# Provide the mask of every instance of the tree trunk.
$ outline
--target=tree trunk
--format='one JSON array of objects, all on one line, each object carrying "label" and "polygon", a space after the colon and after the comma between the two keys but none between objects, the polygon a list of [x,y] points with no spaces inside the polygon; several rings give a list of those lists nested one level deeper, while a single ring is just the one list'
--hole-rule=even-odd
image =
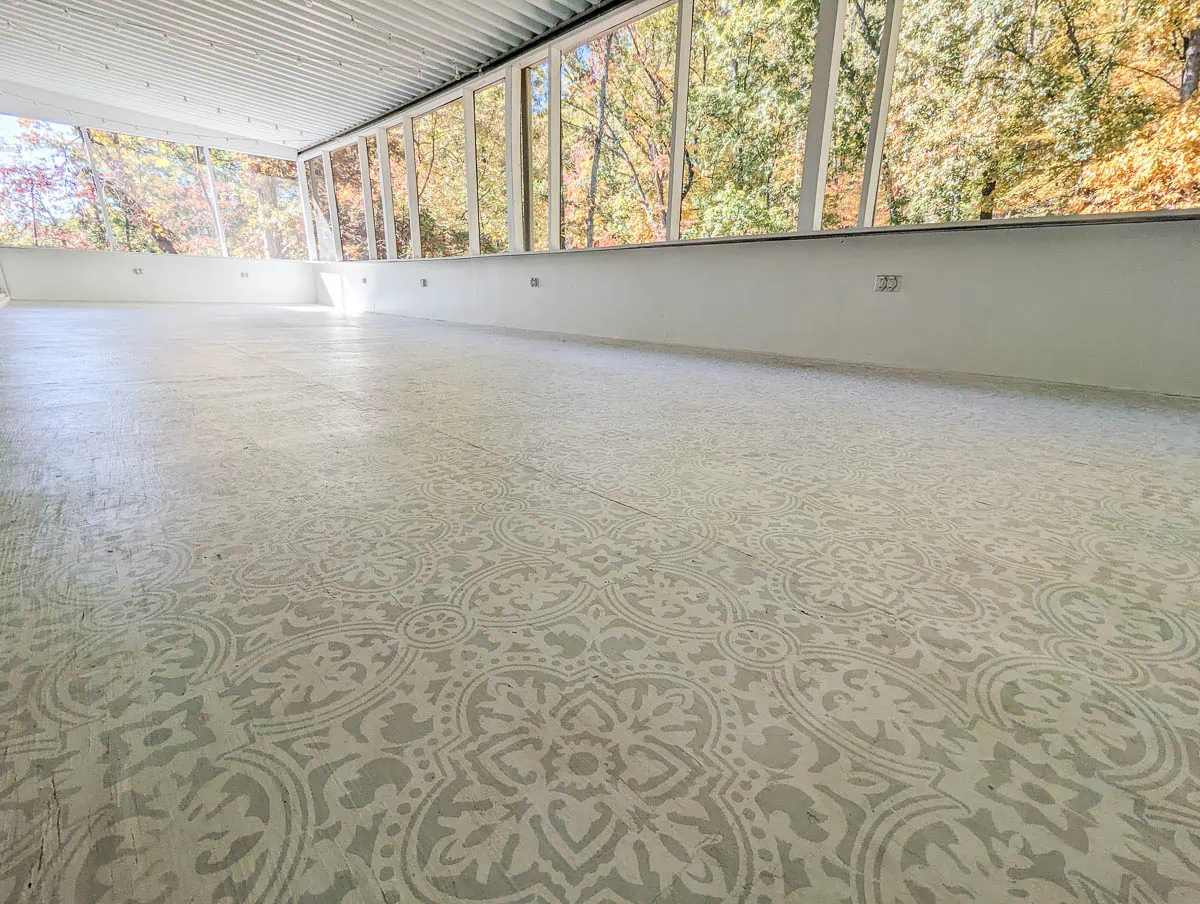
[{"label": "tree trunk", "polygon": [[1187,41],[1185,51],[1185,62],[1181,88],[1181,102],[1186,103],[1195,95],[1200,87],[1200,27],[1196,27],[1190,34]]},{"label": "tree trunk", "polygon": [[612,43],[613,37],[611,33],[606,38],[598,101],[598,117],[593,149],[587,204],[586,237],[586,247],[593,247],[596,197],[598,187],[599,161],[605,124],[608,85]]},{"label": "tree trunk", "polygon": [[983,186],[981,192],[980,220],[994,220],[995,206],[995,196],[997,188],[997,180],[993,166],[989,166],[984,176]]}]

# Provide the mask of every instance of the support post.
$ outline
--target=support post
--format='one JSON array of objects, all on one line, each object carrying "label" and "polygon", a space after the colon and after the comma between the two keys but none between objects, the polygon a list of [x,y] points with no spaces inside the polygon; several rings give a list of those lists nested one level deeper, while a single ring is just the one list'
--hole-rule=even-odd
[{"label": "support post", "polygon": [[388,260],[398,258],[395,228],[394,203],[390,162],[390,151],[386,129],[381,127],[376,129],[375,133],[379,170],[381,211],[384,225],[385,241],[385,251]]},{"label": "support post", "polygon": [[95,165],[93,150],[89,130],[82,127],[76,127],[81,137],[101,213],[107,241],[110,251],[120,251],[116,244],[102,179],[101,178]]},{"label": "support post", "polygon": [[463,91],[462,104],[464,127],[465,152],[464,156],[467,193],[467,213],[469,236],[469,254],[476,257],[481,253],[480,228],[478,205],[478,174],[476,141],[475,102],[474,89],[468,88]]},{"label": "support post", "polygon": [[887,0],[884,24],[881,39],[881,47],[875,96],[873,103],[867,150],[867,155],[858,222],[859,228],[866,228],[874,225],[884,153],[884,141],[892,91],[903,12],[903,0]]},{"label": "support post", "polygon": [[203,150],[206,174],[206,182],[210,206],[213,216],[216,235],[222,257],[230,257],[217,194],[214,170],[211,159],[209,148],[204,145]]},{"label": "support post", "polygon": [[327,206],[336,262],[344,261],[335,188],[335,182],[332,171],[331,157],[329,151],[323,151],[322,156],[327,195]]},{"label": "support post", "polygon": [[403,122],[403,134],[405,146],[406,176],[409,197],[410,229],[410,236],[413,260],[422,258],[419,212],[417,165],[412,117],[404,117]]},{"label": "support post", "polygon": [[549,149],[548,172],[549,204],[549,229],[548,246],[550,251],[561,250],[562,246],[562,164],[561,69],[561,50],[553,44],[549,49],[549,71],[548,75],[549,103]]},{"label": "support post", "polygon": [[308,256],[309,261],[317,261],[318,257],[313,215],[309,191],[309,185],[307,175],[307,161],[296,160],[296,164],[302,217],[304,221],[304,230]]},{"label": "support post", "polygon": [[799,209],[798,232],[803,233],[821,230],[830,146],[833,132],[837,90],[848,0],[821,0],[815,49],[814,72],[806,133]]},{"label": "support post", "polygon": [[360,135],[357,140],[360,169],[360,175],[363,198],[364,223],[368,249],[368,260],[377,260],[376,235],[374,220],[374,200],[371,190],[367,140],[366,136]]},{"label": "support post", "polygon": [[670,172],[667,219],[667,241],[679,241],[681,233],[681,212],[686,144],[686,132],[688,108],[688,96],[694,8],[694,0],[677,0],[678,15],[671,143]]},{"label": "support post", "polygon": [[521,71],[518,66],[508,66],[505,72],[505,78],[506,144],[505,153],[509,251],[513,253],[525,250],[522,243],[523,229],[522,224],[523,216],[520,186],[522,116],[521,111],[521,93],[520,89]]}]

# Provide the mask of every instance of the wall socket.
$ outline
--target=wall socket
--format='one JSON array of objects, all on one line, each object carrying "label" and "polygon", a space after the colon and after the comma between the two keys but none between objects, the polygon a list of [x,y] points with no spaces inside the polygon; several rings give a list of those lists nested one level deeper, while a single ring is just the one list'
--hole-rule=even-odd
[{"label": "wall socket", "polygon": [[900,275],[877,275],[875,283],[875,292],[897,292],[901,287],[902,281]]},{"label": "wall socket", "polygon": [[141,268],[134,268],[133,271],[134,275],[143,275],[143,269]]},{"label": "wall socket", "polygon": [[531,277],[529,283],[530,287],[536,288],[540,285],[540,281],[538,277]]}]

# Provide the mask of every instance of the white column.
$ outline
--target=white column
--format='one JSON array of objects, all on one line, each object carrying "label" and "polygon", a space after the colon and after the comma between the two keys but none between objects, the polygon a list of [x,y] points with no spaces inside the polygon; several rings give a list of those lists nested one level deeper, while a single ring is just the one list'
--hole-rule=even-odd
[{"label": "white column", "polygon": [[338,217],[334,178],[332,172],[331,158],[329,151],[324,151],[322,155],[327,195],[327,207],[329,215],[329,225],[331,230],[336,262],[344,261],[344,256],[342,248],[339,218]]},{"label": "white column", "polygon": [[116,244],[102,179],[99,175],[95,165],[92,145],[89,130],[82,127],[76,127],[81,137],[98,202],[100,208],[107,241],[110,251],[120,251]]},{"label": "white column", "polygon": [[680,225],[685,155],[688,96],[694,8],[694,0],[678,0],[678,18],[672,123],[669,191],[668,201],[667,241],[678,241],[680,237]]},{"label": "white column", "polygon": [[869,133],[863,190],[861,196],[858,226],[863,229],[874,225],[884,153],[884,142],[893,84],[903,12],[903,0],[888,0],[881,40],[877,81]]},{"label": "white column", "polygon": [[562,145],[561,88],[561,50],[552,45],[549,50],[549,76],[548,81],[549,99],[549,115],[548,119],[549,133],[548,187],[549,191],[549,231],[548,246],[551,251],[562,249],[562,186],[561,149]]},{"label": "white column", "polygon": [[375,130],[379,167],[380,191],[380,202],[385,234],[385,251],[388,259],[394,259],[398,257],[396,240],[394,210],[390,164],[390,151],[388,143],[387,130],[381,127]]},{"label": "white column", "polygon": [[520,186],[522,115],[521,69],[517,66],[508,66],[505,73],[506,146],[505,155],[509,250],[514,253],[523,250],[523,216]]},{"label": "white column", "polygon": [[422,258],[419,215],[417,169],[412,117],[404,117],[403,122],[403,134],[405,146],[406,171],[409,199],[410,227],[410,237],[413,260]]},{"label": "white column", "polygon": [[474,90],[468,87],[463,93],[462,106],[464,121],[465,157],[465,170],[467,193],[467,214],[469,233],[469,255],[476,256],[481,253],[480,226],[478,207],[478,179]]},{"label": "white column", "polygon": [[815,49],[815,61],[806,134],[799,209],[799,233],[820,231],[825,193],[829,153],[833,129],[836,98],[847,6],[847,0],[821,0]]},{"label": "white column", "polygon": [[368,259],[373,260],[378,259],[376,244],[376,234],[374,220],[373,196],[371,191],[367,141],[366,136],[358,136],[358,151],[360,166],[360,176],[363,195],[363,205],[365,217],[364,223],[368,249]]},{"label": "white column", "polygon": [[316,239],[309,193],[309,187],[306,162],[298,159],[296,163],[298,180],[298,190],[300,197],[302,215],[304,222],[304,229],[309,261],[314,261],[318,259]]},{"label": "white column", "polygon": [[230,257],[216,190],[215,175],[208,146],[203,146],[206,174],[206,182],[211,210],[213,215],[215,229],[222,257]]}]

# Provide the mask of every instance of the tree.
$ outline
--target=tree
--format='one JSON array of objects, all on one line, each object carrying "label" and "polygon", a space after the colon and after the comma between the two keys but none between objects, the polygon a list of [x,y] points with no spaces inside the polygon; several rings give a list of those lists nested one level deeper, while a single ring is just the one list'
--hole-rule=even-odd
[{"label": "tree", "polygon": [[[895,90],[889,120],[879,222],[896,223],[1144,209],[1154,193],[1127,192],[1103,181],[1128,171],[1129,160],[1139,158],[1147,171],[1169,172],[1186,144],[1187,114],[1172,128],[1154,126],[1172,120],[1195,89],[1189,87],[1195,54],[1193,38],[1200,23],[1200,3],[1190,0],[911,0],[906,4]],[[1168,135],[1185,142],[1183,146],[1166,147]]]},{"label": "tree", "polygon": [[359,148],[356,142],[330,152],[330,156],[341,245],[344,259],[352,261],[369,259],[364,202],[362,186]]},{"label": "tree", "polygon": [[660,241],[666,237],[677,10],[669,6],[623,26],[563,54],[562,132],[563,202],[563,238],[565,247],[585,247]]},{"label": "tree", "polygon": [[88,167],[82,132],[78,129],[39,121],[0,116],[0,245],[22,245],[71,248],[107,248],[107,241],[91,171]]},{"label": "tree", "polygon": [[209,151],[216,183],[216,190],[230,257],[246,258],[303,259],[307,256],[301,213],[296,163],[214,148]]},{"label": "tree", "polygon": [[465,174],[465,142],[463,104],[459,99],[413,119],[414,147],[422,257],[464,256],[469,251],[469,236]]},{"label": "tree", "polygon": [[203,148],[162,140],[91,130],[90,135],[97,167],[109,202],[114,237],[119,250],[176,254],[213,255],[220,253],[212,205],[207,193]]}]

